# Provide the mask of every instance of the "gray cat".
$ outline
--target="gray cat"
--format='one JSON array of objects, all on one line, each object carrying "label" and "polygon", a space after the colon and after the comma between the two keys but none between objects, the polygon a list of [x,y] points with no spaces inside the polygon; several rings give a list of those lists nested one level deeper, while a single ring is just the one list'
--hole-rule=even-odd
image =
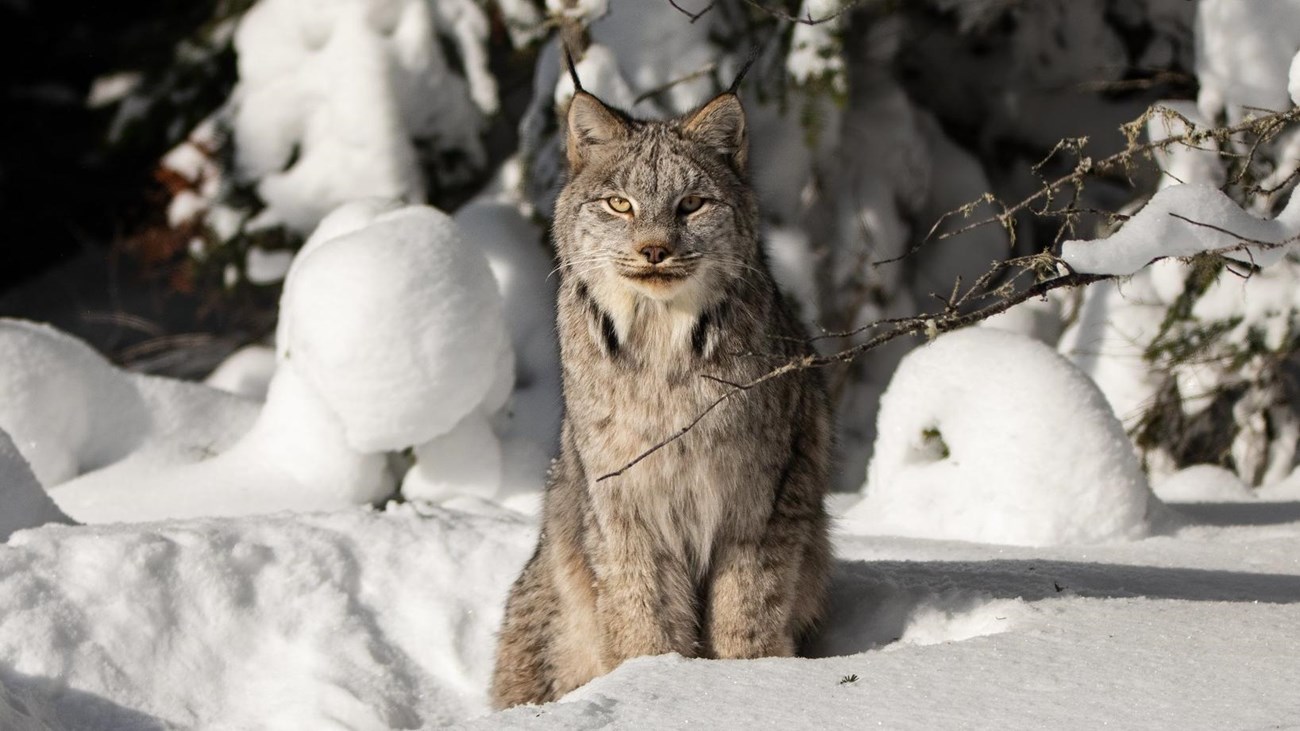
[{"label": "gray cat", "polygon": [[805,334],[777,288],[758,240],[755,196],[747,181],[746,120],[734,87],[685,117],[661,121],[636,120],[578,88],[567,112],[568,182],[557,200],[553,233],[561,269],[558,310],[565,404],[561,451],[549,475],[539,545],[511,590],[499,643],[491,694],[496,707],[551,701],[633,657],[675,652],[688,657],[743,658],[790,655],[822,613],[830,560],[825,495],[831,439],[828,395],[818,371],[795,371],[733,395],[684,435],[618,475],[605,478],[691,422],[725,391],[810,352]]}]

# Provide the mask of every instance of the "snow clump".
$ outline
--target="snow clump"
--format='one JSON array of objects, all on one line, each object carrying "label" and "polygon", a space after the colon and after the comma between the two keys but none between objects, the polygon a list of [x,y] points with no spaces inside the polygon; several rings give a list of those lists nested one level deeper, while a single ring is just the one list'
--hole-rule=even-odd
[{"label": "snow clump", "polygon": [[1225,251],[1224,255],[1249,264],[1266,267],[1281,260],[1287,252],[1295,250],[1294,240],[1300,233],[1300,197],[1292,195],[1284,209],[1272,221],[1257,218],[1244,210],[1213,185],[1199,183],[1164,187],[1135,215],[1123,224],[1119,230],[1103,240],[1070,240],[1062,244],[1062,258],[1075,272],[1124,276],[1134,274],[1158,258],[1191,256],[1203,252],[1241,248],[1234,251]]},{"label": "snow clump", "polygon": [[[413,206],[380,213],[362,227],[327,238],[314,236],[292,265],[282,298],[276,348],[282,364],[293,368],[317,393],[341,421],[348,445],[361,452],[402,449],[443,435],[483,403],[513,360],[503,318],[501,298],[484,255],[463,240],[453,219],[431,207]],[[362,203],[340,210],[340,218],[355,216]],[[326,221],[321,230],[331,232],[337,223]]]},{"label": "snow clump", "polygon": [[[169,518],[266,513],[284,510],[335,510],[378,501],[391,494],[397,484],[386,453],[423,444],[499,409],[509,393],[514,366],[496,286],[484,256],[461,240],[453,220],[437,210],[421,206],[397,208],[390,202],[367,200],[346,205],[325,220],[291,266],[282,297],[275,368],[261,413],[240,441],[200,462],[137,473],[127,480],[119,473],[95,472],[55,490],[54,498],[75,517],[86,522],[137,521]],[[458,461],[492,457],[500,448],[490,430],[471,454],[454,454]]]},{"label": "snow clump", "polygon": [[148,425],[148,416],[139,394],[125,375],[85,343],[50,326],[20,320],[0,319],[0,420],[0,428],[8,433],[40,483],[50,487],[122,458],[138,445]]},{"label": "snow clump", "polygon": [[274,349],[264,345],[249,345],[235,351],[221,362],[204,381],[207,386],[261,401],[265,400],[267,391],[276,366],[276,358]]},{"label": "snow clump", "polygon": [[1205,118],[1214,119],[1223,113],[1234,124],[1255,110],[1285,110],[1289,103],[1288,84],[1294,56],[1300,49],[1300,0],[1258,0],[1251,2],[1236,0],[1202,0],[1197,8],[1195,69],[1199,87],[1197,103]]},{"label": "snow clump", "polygon": [[1254,497],[1249,487],[1233,472],[1217,465],[1200,464],[1187,467],[1153,484],[1153,489],[1162,500],[1168,502],[1234,502],[1249,501]]},{"label": "snow clump", "polygon": [[864,499],[845,514],[845,521],[867,531],[919,537],[1024,545],[1047,545],[1137,538],[1149,532],[1148,511],[1154,501],[1129,440],[1096,385],[1061,356],[1037,340],[990,328],[973,328],[945,335],[904,357],[881,401],[874,454],[869,467]]},{"label": "snow clump", "polygon": [[[235,93],[232,126],[240,178],[257,182],[257,192],[268,205],[254,225],[285,224],[299,231],[309,231],[337,205],[371,195],[423,201],[426,187],[416,143],[429,140],[440,151],[459,151],[473,168],[483,165],[484,155],[478,136],[484,116],[496,112],[496,84],[488,69],[485,46],[489,28],[483,10],[471,0],[346,0],[320,4],[283,0],[265,0],[254,5],[243,18],[234,37],[240,81]],[[464,64],[464,78],[451,70],[440,46],[440,37],[453,44]]]}]

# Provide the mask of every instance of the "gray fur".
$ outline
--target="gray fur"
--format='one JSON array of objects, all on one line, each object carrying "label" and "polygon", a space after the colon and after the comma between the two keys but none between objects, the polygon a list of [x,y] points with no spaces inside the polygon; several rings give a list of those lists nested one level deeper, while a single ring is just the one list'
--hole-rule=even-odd
[{"label": "gray fur", "polygon": [[[565,403],[561,450],[549,476],[539,545],[510,593],[491,691],[496,707],[551,701],[635,656],[676,652],[689,657],[744,658],[793,655],[799,640],[821,617],[830,560],[828,521],[823,505],[831,441],[828,398],[819,372],[798,371],[735,395],[682,437],[617,477],[598,482],[685,425],[734,383],[745,383],[808,351],[807,339],[774,282],[758,239],[755,197],[746,179],[745,118],[737,96],[725,92],[690,116],[661,122],[634,120],[580,90],[567,112],[570,179],[557,201],[554,232],[561,272],[558,311]],[[612,195],[632,202],[632,212],[619,215],[606,202]],[[680,207],[688,194],[705,198],[704,206],[687,215]],[[672,253],[656,265],[641,250],[656,245]]]}]

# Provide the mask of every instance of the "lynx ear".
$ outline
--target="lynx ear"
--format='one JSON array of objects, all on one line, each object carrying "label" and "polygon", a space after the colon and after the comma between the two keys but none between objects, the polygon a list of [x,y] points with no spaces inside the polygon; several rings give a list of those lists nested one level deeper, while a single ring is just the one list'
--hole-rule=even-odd
[{"label": "lynx ear", "polygon": [[706,104],[687,118],[683,125],[683,132],[687,137],[714,148],[732,161],[738,171],[744,172],[747,164],[747,135],[745,113],[738,97],[733,92],[724,92]]},{"label": "lynx ear", "polygon": [[571,170],[576,172],[589,157],[592,147],[628,137],[629,128],[624,114],[607,106],[589,93],[579,90],[572,99],[567,114],[567,155]]}]

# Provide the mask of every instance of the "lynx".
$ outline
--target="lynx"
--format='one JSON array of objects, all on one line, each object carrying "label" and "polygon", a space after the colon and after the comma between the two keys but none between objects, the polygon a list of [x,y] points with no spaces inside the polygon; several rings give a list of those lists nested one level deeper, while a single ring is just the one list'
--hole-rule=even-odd
[{"label": "lynx", "polygon": [[633,657],[676,652],[688,657],[741,658],[791,655],[822,613],[830,559],[827,518],[823,505],[831,441],[828,397],[819,372],[799,370],[736,393],[677,439],[620,473],[627,464],[694,420],[725,391],[809,352],[806,335],[776,285],[759,242],[756,197],[747,180],[746,117],[734,86],[689,115],[659,122],[636,119],[580,89],[575,94],[566,113],[569,178],[557,201],[553,232],[560,268],[557,320],[561,346],[565,408],[560,453],[549,474],[538,547],[512,588],[503,622],[491,693],[496,707],[551,701]]}]

